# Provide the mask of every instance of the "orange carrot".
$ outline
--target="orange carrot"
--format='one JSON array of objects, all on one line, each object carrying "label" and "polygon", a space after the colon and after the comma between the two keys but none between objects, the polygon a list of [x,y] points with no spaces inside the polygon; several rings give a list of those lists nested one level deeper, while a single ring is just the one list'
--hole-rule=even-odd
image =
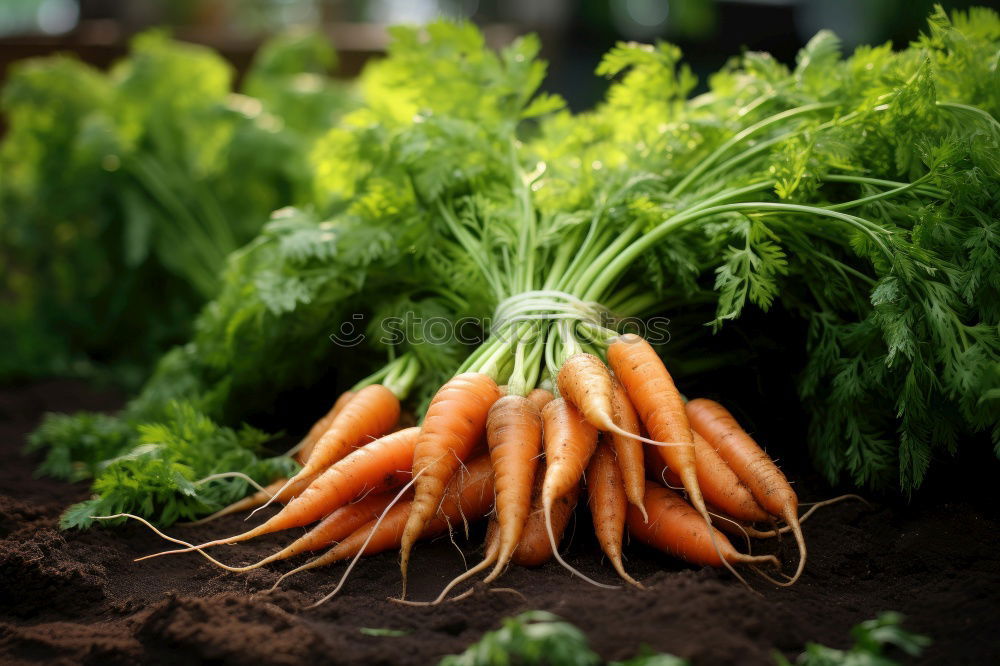
[{"label": "orange carrot", "polygon": [[[698,482],[707,503],[729,517],[751,523],[771,520],[771,516],[761,508],[748,488],[715,450],[697,431],[693,431]],[[651,464],[654,477],[673,486],[682,485],[679,477],[661,462]]]},{"label": "orange carrot", "polygon": [[[429,605],[440,603],[455,586],[494,565],[493,570],[483,581],[490,582],[500,575],[517,546],[530,510],[532,489],[541,446],[542,422],[540,412],[528,398],[515,395],[508,395],[499,399],[490,409],[487,422],[487,435],[491,464],[494,471],[495,503],[495,517],[490,523],[496,522],[499,527],[496,542],[488,546],[483,561],[453,579]],[[423,601],[414,605],[425,605]]]},{"label": "orange carrot", "polygon": [[[644,463],[643,446],[641,442],[632,437],[627,437],[613,431],[610,435],[610,444],[616,455],[617,464],[621,472],[624,488],[628,501],[637,507],[641,512],[646,513],[642,503],[645,491]],[[640,431],[639,419],[624,388],[618,380],[613,379],[612,405],[614,410],[615,423],[623,430],[637,435]]]},{"label": "orange carrot", "polygon": [[[319,473],[314,473],[301,478],[290,485],[287,478],[279,478],[255,493],[235,502],[212,514],[189,524],[193,526],[207,523],[228,515],[257,508],[274,501],[285,503],[306,488]],[[312,426],[309,432],[293,450],[296,461],[302,464],[306,461],[319,438],[326,432],[335,418],[354,395],[353,391],[346,391],[340,395],[329,412]]]},{"label": "orange carrot", "polygon": [[[446,532],[451,525],[464,519],[475,520],[486,516],[493,504],[493,474],[489,458],[484,455],[468,463],[464,470],[457,472],[445,489],[440,506],[421,532],[420,538],[427,538]],[[304,565],[285,574],[282,578],[301,571],[338,562],[359,554],[370,555],[399,547],[404,537],[412,507],[413,501],[396,504],[382,518],[376,529],[377,520],[372,520],[356,530],[326,553]]]},{"label": "orange carrot", "polygon": [[253,564],[235,567],[225,565],[203,553],[211,561],[230,571],[241,572],[252,570],[273,562],[289,558],[302,553],[318,550],[340,541],[349,536],[356,530],[374,520],[382,513],[397,494],[394,490],[380,493],[371,493],[361,499],[338,508],[308,532],[281,550]]},{"label": "orange carrot", "polygon": [[[628,501],[621,471],[610,442],[610,435],[606,433],[601,438],[587,470],[586,478],[588,501],[597,538],[603,550],[620,576],[629,583],[641,588],[643,586],[625,572],[622,559],[622,546]],[[637,507],[642,512],[641,504]]]},{"label": "orange carrot", "polygon": [[597,431],[574,406],[564,399],[558,398],[549,403],[542,411],[545,454],[547,468],[543,484],[543,507],[563,495],[579,482],[597,445]]},{"label": "orange carrot", "polygon": [[740,425],[726,408],[714,401],[706,399],[696,399],[689,402],[686,409],[693,427],[711,444],[736,475],[749,489],[762,508],[769,513],[783,519],[792,528],[800,553],[799,563],[795,573],[787,584],[793,584],[802,575],[807,557],[807,551],[798,516],[798,498],[785,476],[764,451]]},{"label": "orange carrot", "polygon": [[330,427],[338,414],[342,411],[344,407],[356,394],[352,391],[345,391],[338,398],[328,413],[315,423],[307,434],[302,443],[299,451],[296,455],[296,460],[301,464],[305,464],[316,444],[322,436]]},{"label": "orange carrot", "polygon": [[162,552],[156,555],[176,553],[245,541],[258,536],[309,524],[323,517],[355,498],[370,492],[378,492],[398,486],[410,477],[409,467],[419,432],[419,428],[411,428],[385,436],[367,446],[358,449],[326,470],[300,495],[288,503],[283,510],[255,528],[238,535],[205,543],[193,548]]},{"label": "orange carrot", "polygon": [[496,507],[500,544],[495,567],[485,581],[489,582],[497,577],[509,561],[519,541],[530,510],[531,493],[542,443],[542,418],[538,410],[529,399],[517,396],[507,396],[496,402],[490,411],[487,428],[491,462],[495,473]]},{"label": "orange carrot", "polygon": [[641,336],[626,334],[613,340],[608,348],[607,357],[616,375],[622,383],[630,399],[651,437],[662,442],[682,443],[690,446],[662,447],[657,449],[668,467],[678,474],[692,502],[709,524],[710,520],[698,481],[693,439],[681,396],[663,363],[653,348]]},{"label": "orange carrot", "polygon": [[564,362],[557,375],[557,383],[560,395],[571,403],[579,410],[590,425],[599,430],[607,431],[613,429],[612,383],[608,369],[600,359],[590,353],[578,353],[571,356]]},{"label": "orange carrot", "polygon": [[373,492],[354,502],[342,506],[331,513],[308,532],[274,556],[271,561],[287,558],[300,553],[317,550],[342,540],[367,523],[377,518],[396,494],[395,489],[378,493]]},{"label": "orange carrot", "polygon": [[633,506],[628,508],[627,523],[630,534],[641,541],[691,563],[705,566],[722,567],[726,563],[731,565],[736,563],[779,564],[774,556],[752,556],[739,553],[722,533],[707,524],[699,513],[674,492],[650,482],[646,487],[645,506],[649,514],[648,522],[643,520],[642,514]]},{"label": "orange carrot", "polygon": [[[410,465],[420,429],[413,427],[383,437],[366,446],[357,449],[322,473],[310,486],[288,504],[283,512],[292,515],[279,520],[279,524],[295,521],[295,526],[305,525],[318,520],[357,496],[370,492],[379,492],[397,487],[410,478]],[[278,519],[282,514],[278,514],[273,518]]]},{"label": "orange carrot", "polygon": [[355,448],[369,441],[382,436],[391,430],[399,418],[400,410],[399,400],[389,389],[379,384],[373,384],[361,389],[347,402],[326,431],[317,441],[306,463],[297,476],[303,476],[324,469],[343,458]]},{"label": "orange carrot", "polygon": [[560,397],[549,403],[542,411],[545,452],[547,467],[542,488],[542,501],[546,522],[546,527],[554,557],[565,568],[586,581],[601,587],[608,587],[591,579],[575,569],[563,560],[557,549],[551,517],[554,502],[579,483],[597,445],[597,431],[572,404]]},{"label": "orange carrot", "polygon": [[531,401],[540,412],[545,406],[554,399],[554,395],[548,390],[541,388],[536,388],[527,394],[527,399]]},{"label": "orange carrot", "polygon": [[[539,566],[552,559],[553,550],[547,533],[546,518],[550,518],[554,534],[557,535],[556,542],[560,541],[576,506],[580,491],[579,483],[572,486],[567,493],[557,499],[549,513],[544,512],[542,501],[542,487],[545,476],[545,463],[541,462],[536,475],[536,480],[533,489],[531,511],[525,525],[520,542],[512,557],[512,562],[522,566]],[[489,532],[487,538],[487,552],[489,552],[489,544],[498,538],[491,540]]]},{"label": "orange carrot", "polygon": [[276,480],[257,492],[233,503],[216,512],[198,520],[186,524],[192,526],[202,525],[225,516],[261,507],[271,501],[285,503],[291,498],[297,495],[303,490],[314,480],[316,475],[311,475],[289,485],[286,478],[281,478]]},{"label": "orange carrot", "polygon": [[401,557],[400,564],[403,581],[403,598],[405,592],[408,561],[413,545],[435,513],[450,479],[479,441],[484,430],[490,408],[500,397],[500,391],[492,378],[482,373],[465,373],[452,378],[436,394],[428,408],[414,452],[412,468],[415,479],[415,495],[401,543]]},{"label": "orange carrot", "polygon": [[[391,390],[378,383],[364,387],[348,400],[326,431],[315,444],[305,464],[296,475],[286,481],[286,486],[290,486],[304,478],[321,472],[350,453],[354,449],[391,431],[400,414],[399,400]],[[275,497],[281,496],[285,487]],[[270,504],[271,499],[260,508]]]}]

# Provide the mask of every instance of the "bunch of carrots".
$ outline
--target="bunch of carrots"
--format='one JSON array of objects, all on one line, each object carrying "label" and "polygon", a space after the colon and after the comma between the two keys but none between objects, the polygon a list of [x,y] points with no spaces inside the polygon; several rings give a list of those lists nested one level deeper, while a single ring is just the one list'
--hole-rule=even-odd
[{"label": "bunch of carrots", "polygon": [[[590,579],[564,561],[557,547],[585,483],[597,539],[615,570],[626,582],[641,587],[623,568],[622,547],[626,526],[632,537],[691,563],[716,567],[748,565],[773,583],[791,585],[800,577],[806,562],[806,547],[800,526],[798,498],[783,473],[722,405],[707,399],[684,400],[656,351],[641,337],[629,334],[608,339],[605,360],[585,351],[571,355],[560,365],[554,387],[560,397],[541,387],[516,395],[483,372],[465,372],[452,377],[435,395],[420,426],[396,430],[401,404],[391,377],[344,393],[293,451],[302,465],[300,471],[198,522],[279,502],[286,506],[267,521],[243,533],[197,545],[166,537],[186,547],[149,556],[196,551],[228,570],[243,571],[329,547],[327,551],[278,579],[315,567],[353,560],[337,586],[321,603],[338,592],[360,556],[399,548],[404,600],[409,556],[416,542],[448,531],[453,525],[490,516],[483,561],[451,582],[432,603],[442,602],[456,585],[488,570],[483,582],[494,582],[511,563],[533,567],[554,558],[573,573],[598,586],[613,587]],[[209,556],[203,549],[315,523],[311,530],[271,556],[248,566],[230,567]],[[741,554],[712,521],[727,532],[764,538],[791,530],[800,552],[795,573],[779,581],[760,570],[759,566],[781,568],[776,556]],[[752,528],[757,522],[770,524],[767,532]]]}]

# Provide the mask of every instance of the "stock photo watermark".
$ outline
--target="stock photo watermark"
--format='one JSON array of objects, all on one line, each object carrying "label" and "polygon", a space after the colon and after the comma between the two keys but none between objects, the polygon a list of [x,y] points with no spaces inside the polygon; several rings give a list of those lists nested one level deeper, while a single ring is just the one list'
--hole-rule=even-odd
[{"label": "stock photo watermark", "polygon": [[[565,321],[572,325],[573,320],[547,317],[538,319],[526,318],[496,320],[490,317],[463,317],[456,320],[441,316],[426,318],[410,312],[398,317],[383,317],[370,326],[365,315],[356,313],[340,324],[339,328],[328,336],[336,346],[348,348],[355,347],[369,341],[386,346],[395,346],[407,343],[442,345],[450,344],[477,345],[494,338],[509,339],[519,343],[531,343],[548,332],[554,321]],[[665,317],[651,317],[647,318],[629,317],[621,318],[608,315],[590,323],[619,334],[637,334],[651,344],[664,344],[670,341],[670,319]],[[577,332],[573,325],[563,330],[569,330],[583,340],[587,337]]]}]

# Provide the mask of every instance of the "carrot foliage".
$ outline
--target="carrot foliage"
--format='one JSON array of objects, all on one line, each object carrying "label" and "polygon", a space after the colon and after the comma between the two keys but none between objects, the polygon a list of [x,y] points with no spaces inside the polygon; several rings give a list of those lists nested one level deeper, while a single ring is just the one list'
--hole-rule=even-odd
[{"label": "carrot foliage", "polygon": [[[61,525],[66,528],[90,525],[92,516],[104,516],[123,512],[147,515],[163,524],[170,524],[180,519],[189,520],[243,497],[251,488],[244,477],[207,478],[213,475],[239,470],[259,483],[295,472],[297,465],[287,457],[267,458],[258,455],[269,436],[246,425],[238,430],[218,426],[188,404],[172,402],[166,407],[166,417],[163,422],[141,424],[135,444],[95,463],[94,458],[109,455],[108,450],[87,450],[91,465],[87,471],[96,477],[93,488],[95,496],[70,508],[61,518]],[[47,422],[32,438],[33,443],[54,435],[50,430],[64,426],[72,428],[73,420],[63,421],[58,417]],[[50,473],[69,471],[69,478],[80,478],[76,471],[53,459],[54,449],[42,468]],[[99,446],[110,441],[90,433],[82,446]],[[114,427],[101,422],[97,427]]]},{"label": "carrot foliage", "polygon": [[504,620],[502,628],[487,633],[463,653],[444,657],[437,666],[475,666],[486,664],[501,666],[513,665],[596,666],[606,663],[610,666],[686,666],[690,662],[668,654],[656,654],[644,649],[637,657],[624,661],[604,662],[589,646],[586,636],[575,626],[546,611],[529,611]]}]

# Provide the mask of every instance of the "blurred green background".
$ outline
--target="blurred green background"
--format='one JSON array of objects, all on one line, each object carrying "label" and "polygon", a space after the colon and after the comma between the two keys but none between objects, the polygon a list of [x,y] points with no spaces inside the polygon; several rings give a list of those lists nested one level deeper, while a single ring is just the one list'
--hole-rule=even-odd
[{"label": "blurred green background", "polygon": [[[471,19],[485,29],[491,41],[501,44],[524,32],[539,32],[552,68],[548,86],[566,97],[574,108],[587,107],[600,97],[606,82],[590,75],[599,58],[616,41],[665,39],[680,45],[696,73],[706,74],[719,68],[728,56],[744,49],[769,51],[781,60],[791,61],[798,48],[820,28],[834,29],[848,49],[860,43],[880,43],[891,39],[899,47],[915,37],[934,3],[930,0],[127,0],[5,0],[0,3],[0,77],[12,60],[59,51],[76,51],[85,61],[104,66],[123,54],[130,35],[154,25],[169,25],[178,38],[208,45],[222,52],[241,71],[246,68],[257,45],[269,34],[296,25],[322,26],[341,53],[339,76],[354,75],[367,58],[380,52],[386,41],[384,26],[396,23],[423,23],[441,15]],[[969,7],[974,2],[943,2],[946,9]]]}]

